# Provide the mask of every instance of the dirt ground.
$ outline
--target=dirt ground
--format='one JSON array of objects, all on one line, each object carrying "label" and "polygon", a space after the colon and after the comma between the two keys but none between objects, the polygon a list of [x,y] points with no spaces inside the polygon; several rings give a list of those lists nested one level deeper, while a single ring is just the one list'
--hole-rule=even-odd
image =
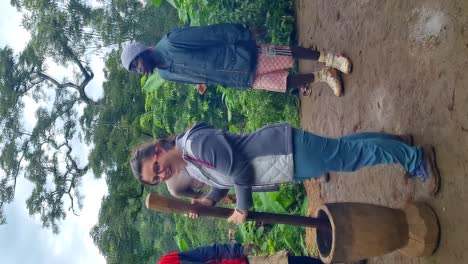
[{"label": "dirt ground", "polygon": [[[369,263],[468,263],[468,198],[465,181],[468,176],[468,0],[420,0],[416,1],[394,0],[359,0],[351,1],[329,0],[297,0],[297,11],[299,42],[301,46],[316,46],[321,51],[326,50],[347,55],[353,62],[353,73],[343,76],[345,93],[343,98],[334,97],[331,90],[324,85],[313,85],[312,97],[301,99],[301,115],[303,128],[315,133],[336,137],[358,131],[382,131],[399,134],[410,133],[414,135],[416,144],[432,144],[436,149],[437,159],[442,178],[441,190],[435,198],[430,198],[422,189],[420,183],[406,180],[402,169],[392,166],[368,168],[349,174],[332,174],[329,182],[321,185],[316,180],[306,184],[309,193],[310,211],[314,211],[317,205],[323,202],[349,201],[373,203],[399,208],[408,200],[426,200],[438,215],[441,228],[440,246],[433,256],[425,258],[408,258],[396,252],[380,257],[371,258]],[[300,62],[301,72],[310,72],[322,66],[312,62]],[[313,237],[308,229],[308,243],[313,245]]]}]

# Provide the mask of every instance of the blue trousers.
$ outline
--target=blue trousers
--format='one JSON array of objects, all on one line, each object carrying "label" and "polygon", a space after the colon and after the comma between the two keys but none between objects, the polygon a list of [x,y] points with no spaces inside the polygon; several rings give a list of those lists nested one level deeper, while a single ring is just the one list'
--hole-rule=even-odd
[{"label": "blue trousers", "polygon": [[318,177],[329,172],[352,172],[366,166],[370,166],[382,164],[400,164],[405,170],[414,175],[416,168],[422,164],[423,154],[421,148],[407,145],[397,136],[383,133],[368,132],[364,133],[356,133],[341,137],[336,139],[323,137],[298,129],[294,129],[293,133],[294,151],[294,160],[295,180],[303,180]]}]

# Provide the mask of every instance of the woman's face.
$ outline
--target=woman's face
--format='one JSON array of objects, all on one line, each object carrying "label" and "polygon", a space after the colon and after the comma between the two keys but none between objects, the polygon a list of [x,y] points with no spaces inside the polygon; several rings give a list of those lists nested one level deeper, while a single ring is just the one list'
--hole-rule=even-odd
[{"label": "woman's face", "polygon": [[143,56],[138,56],[138,57],[134,59],[130,65],[130,70],[133,71],[134,71],[140,74],[144,74],[147,73],[143,58],[141,57]]},{"label": "woman's face", "polygon": [[153,72],[156,67],[156,63],[151,51],[146,51],[141,54],[132,61],[130,65],[130,70],[136,72],[140,74],[148,74]]},{"label": "woman's face", "polygon": [[180,152],[175,148],[168,150],[162,149],[164,148],[157,147],[156,152],[152,157],[142,161],[142,169],[141,173],[142,179],[145,183],[152,185],[156,185],[174,176],[179,174],[181,169],[187,165],[182,156]]}]

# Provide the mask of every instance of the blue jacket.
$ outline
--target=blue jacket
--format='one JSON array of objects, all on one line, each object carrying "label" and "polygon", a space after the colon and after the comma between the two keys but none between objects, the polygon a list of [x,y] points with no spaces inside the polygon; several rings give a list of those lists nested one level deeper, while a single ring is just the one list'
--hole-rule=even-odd
[{"label": "blue jacket", "polygon": [[208,263],[213,264],[247,264],[247,259],[244,255],[243,251],[244,247],[240,244],[214,244],[210,246],[199,247],[188,251],[180,252],[175,252],[164,255],[158,262],[158,264],[204,264]]},{"label": "blue jacket", "polygon": [[253,40],[249,29],[239,24],[220,24],[208,26],[179,28],[173,30],[164,36],[156,46],[154,50],[156,57],[163,61],[163,65],[157,67],[161,78],[172,81],[196,84],[200,83],[218,85],[231,88],[244,89],[251,87],[254,79],[257,61],[257,50],[255,41]]},{"label": "blue jacket", "polygon": [[277,184],[294,182],[294,176],[293,141],[292,128],[289,124],[276,124],[266,126],[252,133],[234,134],[220,129],[216,129],[202,122],[177,137],[176,142],[177,147],[182,151],[187,165],[186,169],[191,176],[205,183],[211,187],[210,193],[206,196],[217,202],[225,196],[230,188],[235,188],[237,203],[237,209],[248,210],[252,204],[252,187],[270,187]]}]

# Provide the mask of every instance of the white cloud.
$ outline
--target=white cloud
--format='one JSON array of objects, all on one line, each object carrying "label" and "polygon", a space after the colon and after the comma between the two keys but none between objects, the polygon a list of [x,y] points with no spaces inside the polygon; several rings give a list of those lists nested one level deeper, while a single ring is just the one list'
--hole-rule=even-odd
[{"label": "white cloud", "polygon": [[105,259],[100,255],[92,240],[89,235],[89,230],[96,222],[102,196],[107,193],[107,187],[104,180],[96,180],[92,174],[86,174],[83,180],[82,189],[86,191],[87,195],[85,196],[83,209],[78,217],[68,212],[67,218],[61,226],[61,233],[55,236],[50,230],[41,228],[40,220],[36,217],[30,217],[25,206],[25,201],[30,194],[33,187],[29,182],[23,179],[19,179],[15,200],[12,204],[6,206],[8,225],[0,227],[0,248],[2,248],[2,254],[0,254],[0,263],[19,264],[40,264],[44,263],[51,264],[74,263],[78,264],[85,263],[105,263]]},{"label": "white cloud", "polygon": [[30,38],[30,34],[26,30],[19,26],[21,23],[21,16],[16,10],[16,9],[9,5],[9,1],[0,1],[0,46],[2,47],[6,45],[10,46],[16,50],[22,50],[25,46],[27,42]]},{"label": "white cloud", "polygon": [[39,104],[35,102],[33,98],[29,96],[25,96],[23,99],[24,105],[25,105],[24,110],[24,118],[25,122],[24,126],[26,131],[32,131],[37,122],[37,118],[35,116],[35,112],[39,106]]},{"label": "white cloud", "polygon": [[92,81],[86,86],[85,91],[88,96],[93,100],[97,100],[103,97],[103,91],[102,84],[105,80],[104,73],[103,69],[105,68],[105,64],[103,58],[96,55],[91,55],[89,59],[90,59],[91,68],[94,74],[94,77]]}]

